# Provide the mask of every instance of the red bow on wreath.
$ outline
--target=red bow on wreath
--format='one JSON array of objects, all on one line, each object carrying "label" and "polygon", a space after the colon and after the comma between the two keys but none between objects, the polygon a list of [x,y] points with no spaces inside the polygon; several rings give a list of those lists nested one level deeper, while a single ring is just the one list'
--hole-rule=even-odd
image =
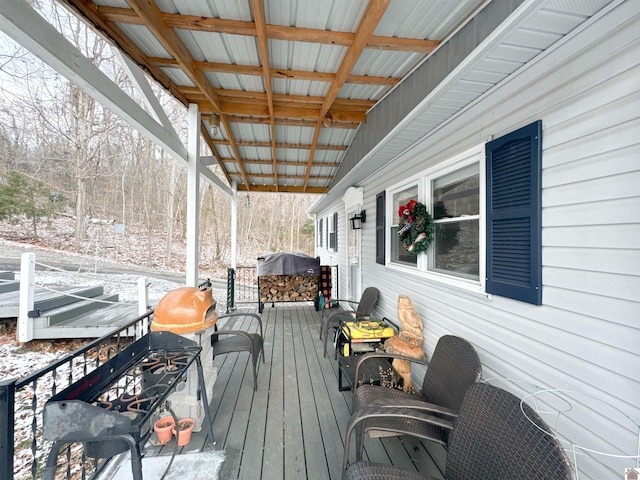
[{"label": "red bow on wreath", "polygon": [[410,200],[408,204],[406,206],[404,205],[399,206],[398,215],[401,218],[405,218],[410,222],[414,221],[413,220],[412,215],[414,209],[418,202],[414,200]]}]

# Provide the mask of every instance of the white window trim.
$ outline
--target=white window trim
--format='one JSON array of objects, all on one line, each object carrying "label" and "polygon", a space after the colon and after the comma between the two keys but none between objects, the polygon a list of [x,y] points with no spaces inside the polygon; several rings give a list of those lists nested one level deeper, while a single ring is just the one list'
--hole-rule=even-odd
[{"label": "white window trim", "polygon": [[[490,297],[485,292],[486,266],[486,231],[485,218],[486,200],[485,143],[481,143],[450,158],[432,167],[390,187],[386,191],[386,216],[387,220],[385,248],[385,266],[402,274],[414,275],[431,281]],[[398,221],[397,212],[393,212],[393,195],[401,191],[418,185],[418,200],[428,206],[432,203],[430,198],[431,194],[429,183],[434,176],[439,177],[475,162],[479,162],[479,181],[480,185],[479,200],[479,280],[470,280],[428,270],[428,255],[419,255],[416,267],[405,265],[391,261],[391,226],[396,225]]]}]

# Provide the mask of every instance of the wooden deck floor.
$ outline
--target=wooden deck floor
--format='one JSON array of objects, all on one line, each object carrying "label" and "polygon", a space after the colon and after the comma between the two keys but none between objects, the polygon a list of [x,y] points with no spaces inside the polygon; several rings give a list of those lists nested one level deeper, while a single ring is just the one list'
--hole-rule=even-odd
[{"label": "wooden deck floor", "polygon": [[[222,355],[213,362],[219,369],[210,405],[216,449],[224,451],[225,458],[220,479],[340,479],[346,424],[350,415],[351,392],[339,392],[337,378],[337,364],[332,355],[325,359],[322,354],[322,344],[318,338],[320,315],[310,304],[276,304],[276,307],[266,306],[262,315],[265,337],[265,364],[259,364],[257,392],[253,392],[253,381],[248,353]],[[368,439],[365,444],[366,457],[374,461],[387,462],[433,474],[439,474],[434,462],[420,443],[410,438],[388,437],[381,439]],[[184,449],[184,453],[202,448],[205,436],[203,428]],[[168,446],[153,453],[161,455],[170,454],[172,447]]]}]

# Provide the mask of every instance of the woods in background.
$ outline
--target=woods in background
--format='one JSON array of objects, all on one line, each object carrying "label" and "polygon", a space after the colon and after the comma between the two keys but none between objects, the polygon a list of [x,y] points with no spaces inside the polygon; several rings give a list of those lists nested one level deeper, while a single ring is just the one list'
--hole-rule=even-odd
[{"label": "woods in background", "polygon": [[[186,212],[186,169],[96,101],[0,33],[0,195],[4,193],[0,218],[23,221],[28,235],[37,236],[39,223],[54,215],[72,216],[75,220],[73,235],[76,251],[82,251],[87,241],[87,218],[112,219],[127,230],[144,231],[149,241],[147,261],[158,252],[152,252],[151,244],[162,238],[165,245],[163,263],[168,267],[180,268],[181,256],[175,255],[184,240]],[[238,236],[238,264],[253,264],[259,254],[274,251],[292,251],[313,254],[313,223],[304,213],[316,197],[308,195],[253,193],[248,195],[239,191]],[[206,182],[201,187],[200,241],[202,265],[230,262],[230,199]],[[130,82],[107,44],[63,8],[47,2],[41,2],[53,24],[124,91],[137,98]],[[152,86],[179,135],[186,144],[187,111],[156,85]],[[28,190],[56,202],[47,204],[45,209],[27,211],[24,201],[12,208],[11,196],[19,179],[22,193]]]}]

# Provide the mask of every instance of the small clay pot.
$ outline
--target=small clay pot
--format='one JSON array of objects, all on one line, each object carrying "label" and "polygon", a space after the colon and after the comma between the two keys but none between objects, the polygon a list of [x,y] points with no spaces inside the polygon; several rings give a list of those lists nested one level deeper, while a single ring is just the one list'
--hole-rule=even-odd
[{"label": "small clay pot", "polygon": [[172,416],[165,416],[156,421],[154,425],[154,429],[157,434],[159,443],[166,444],[171,440],[173,433],[173,429],[175,425],[175,422]]},{"label": "small clay pot", "polygon": [[191,435],[195,425],[195,422],[193,418],[186,418],[178,421],[178,428],[173,427],[173,434],[177,436],[178,446],[186,446],[190,441]]}]

